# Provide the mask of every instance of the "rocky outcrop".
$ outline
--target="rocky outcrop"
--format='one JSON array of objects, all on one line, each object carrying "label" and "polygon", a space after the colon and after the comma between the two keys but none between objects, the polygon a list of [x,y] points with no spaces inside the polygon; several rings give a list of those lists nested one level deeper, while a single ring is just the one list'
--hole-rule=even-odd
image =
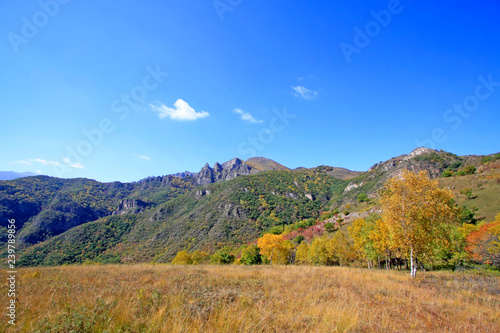
[{"label": "rocky outcrop", "polygon": [[351,183],[345,188],[344,192],[348,192],[354,189],[362,186],[364,184],[362,183],[359,184]]},{"label": "rocky outcrop", "polygon": [[201,169],[196,178],[196,184],[202,186],[210,184],[215,182],[214,172],[212,168],[210,167],[208,163]]},{"label": "rocky outcrop", "polygon": [[120,201],[118,209],[113,212],[112,215],[121,215],[129,213],[135,213],[133,214],[139,213],[149,208],[150,204],[138,199],[125,199]]},{"label": "rocky outcrop", "polygon": [[217,182],[231,180],[241,175],[248,175],[259,172],[258,170],[247,164],[239,158],[235,158],[233,159],[222,164],[222,165],[217,162],[215,163],[213,168],[210,167],[208,163],[195,175],[196,184],[202,186]]},{"label": "rocky outcrop", "polygon": [[421,147],[419,147],[411,152],[411,153],[407,155],[402,159],[405,161],[409,160],[415,157],[420,155],[427,154],[434,152],[434,150],[429,148]]},{"label": "rocky outcrop", "polygon": [[202,197],[206,195],[207,196],[209,196],[211,193],[211,191],[206,189],[201,189],[203,190],[198,190],[195,195],[196,199],[200,199]]}]

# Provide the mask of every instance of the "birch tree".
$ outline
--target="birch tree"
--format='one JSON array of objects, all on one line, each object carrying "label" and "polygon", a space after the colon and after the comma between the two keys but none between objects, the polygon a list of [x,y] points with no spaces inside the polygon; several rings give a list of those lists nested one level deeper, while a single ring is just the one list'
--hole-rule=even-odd
[{"label": "birch tree", "polygon": [[435,241],[440,238],[440,234],[445,230],[444,225],[450,223],[455,224],[458,220],[458,211],[453,201],[451,190],[439,188],[438,183],[429,179],[427,172],[423,171],[417,174],[404,169],[400,179],[392,178],[387,181],[383,190],[381,201],[383,209],[382,217],[389,233],[392,245],[410,258],[411,277],[416,277],[417,267],[417,262],[430,253]]}]

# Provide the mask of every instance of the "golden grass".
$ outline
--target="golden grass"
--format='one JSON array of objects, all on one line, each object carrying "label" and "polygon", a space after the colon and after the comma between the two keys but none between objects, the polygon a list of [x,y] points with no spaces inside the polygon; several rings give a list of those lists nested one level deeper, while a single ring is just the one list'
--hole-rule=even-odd
[{"label": "golden grass", "polygon": [[[494,332],[500,332],[500,276],[491,274],[436,272],[420,272],[416,279],[410,280],[408,272],[384,271],[336,267],[260,266],[179,266],[142,264],[114,266],[74,266],[47,268],[25,268],[19,270],[17,291],[19,301],[18,318],[16,327],[19,332],[267,332]],[[0,330],[7,331],[7,316],[3,316]],[[7,295],[6,285],[2,284],[1,295]],[[5,281],[4,271],[0,277]]]}]

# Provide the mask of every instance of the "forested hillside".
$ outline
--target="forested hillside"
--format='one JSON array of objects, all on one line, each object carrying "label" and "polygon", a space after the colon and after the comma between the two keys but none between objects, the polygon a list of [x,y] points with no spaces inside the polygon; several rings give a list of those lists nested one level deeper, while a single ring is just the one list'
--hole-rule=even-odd
[{"label": "forested hillside", "polygon": [[[266,233],[279,233],[289,229],[298,237],[297,229],[306,230],[305,238],[325,233],[325,225],[333,230],[347,227],[357,218],[380,212],[378,191],[389,178],[396,177],[404,170],[420,171],[425,170],[434,178],[438,178],[443,186],[458,191],[457,202],[464,212],[464,219],[480,221],[491,219],[500,211],[498,200],[500,193],[498,166],[499,154],[488,156],[459,156],[445,152],[426,149],[417,149],[411,153],[375,165],[364,173],[342,171],[343,179],[331,176],[331,172],[340,168],[324,167],[291,170],[267,159],[252,159],[249,163],[236,159],[212,167],[206,166],[198,173],[184,173],[178,176],[151,177],[134,183],[102,183],[85,179],[66,180],[40,176],[0,182],[0,214],[3,220],[14,217],[17,222],[18,234],[23,250],[20,261],[24,265],[55,265],[88,261],[105,262],[168,262],[181,250],[200,250],[211,254],[227,245],[233,248],[252,242]],[[471,195],[467,190],[473,187]]]}]

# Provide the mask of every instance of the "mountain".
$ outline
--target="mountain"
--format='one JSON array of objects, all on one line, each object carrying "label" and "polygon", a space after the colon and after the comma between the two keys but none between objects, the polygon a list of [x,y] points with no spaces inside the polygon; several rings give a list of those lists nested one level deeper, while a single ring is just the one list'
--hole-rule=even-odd
[{"label": "mountain", "polygon": [[[86,179],[61,179],[43,176],[24,178],[8,181],[0,181],[0,216],[2,236],[8,218],[16,218],[20,243],[20,261],[22,265],[55,265],[88,261],[118,262],[123,258],[135,262],[155,261],[167,262],[179,251],[200,249],[211,252],[225,245],[237,246],[250,242],[272,228],[304,221],[319,223],[324,211],[342,211],[345,224],[353,219],[377,211],[378,191],[389,177],[397,177],[404,168],[416,171],[427,170],[431,177],[439,179],[440,183],[456,192],[456,203],[477,209],[477,217],[489,219],[500,211],[500,154],[485,156],[458,156],[448,152],[419,148],[410,153],[374,165],[367,172],[356,172],[340,168],[324,166],[291,170],[273,161],[260,157],[245,161],[236,158],[221,164],[206,165],[197,173],[186,172],[181,174],[151,177],[132,183],[101,183]],[[459,191],[469,186],[477,199],[468,199]],[[460,176],[468,166],[474,166],[478,173]],[[367,194],[370,202],[358,202],[359,194]],[[445,173],[454,177],[443,178]]]},{"label": "mountain", "polygon": [[272,160],[262,157],[253,157],[246,160],[245,163],[256,169],[260,171],[281,170],[288,170],[290,169]]},{"label": "mountain", "polygon": [[38,174],[30,172],[24,172],[20,173],[12,171],[0,171],[0,180],[11,180],[19,178],[33,176],[37,176]]}]

